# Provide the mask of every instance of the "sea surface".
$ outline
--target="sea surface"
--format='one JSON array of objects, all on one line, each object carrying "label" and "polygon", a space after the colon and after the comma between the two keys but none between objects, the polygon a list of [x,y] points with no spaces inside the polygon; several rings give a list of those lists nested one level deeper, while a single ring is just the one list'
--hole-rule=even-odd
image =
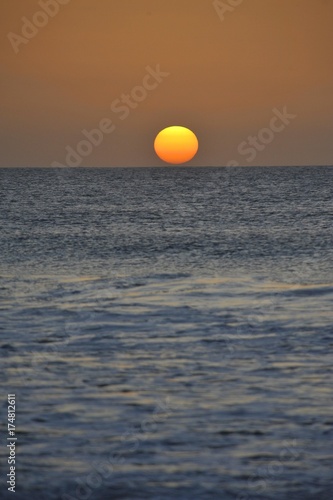
[{"label": "sea surface", "polygon": [[[0,318],[1,393],[0,498],[20,500],[216,500],[332,500],[333,489],[333,167],[223,168],[168,167],[164,168],[20,168],[0,169]],[[7,491],[7,396],[11,392],[16,394],[16,494]]]}]

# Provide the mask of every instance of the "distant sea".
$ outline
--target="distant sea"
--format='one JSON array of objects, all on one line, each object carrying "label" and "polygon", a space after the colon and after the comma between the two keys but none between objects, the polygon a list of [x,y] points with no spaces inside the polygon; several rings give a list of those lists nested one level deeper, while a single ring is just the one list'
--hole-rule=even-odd
[{"label": "distant sea", "polygon": [[[215,168],[165,167],[161,168],[0,168],[1,219],[0,234],[0,340],[2,400],[0,458],[1,468],[0,499],[44,500],[197,500],[327,500],[333,498],[333,411],[333,167]],[[16,394],[16,495],[7,491],[7,393]]]}]

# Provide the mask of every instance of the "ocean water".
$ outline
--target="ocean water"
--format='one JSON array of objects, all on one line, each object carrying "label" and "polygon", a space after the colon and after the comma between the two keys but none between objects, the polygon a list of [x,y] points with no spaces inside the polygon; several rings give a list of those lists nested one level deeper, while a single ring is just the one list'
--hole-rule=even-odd
[{"label": "ocean water", "polygon": [[333,414],[333,168],[203,168],[0,169],[1,221],[0,299],[1,421],[3,428],[0,450],[1,473],[0,499],[15,498],[7,489],[7,393],[16,393],[16,500],[90,500],[123,499],[322,500],[333,499]]}]

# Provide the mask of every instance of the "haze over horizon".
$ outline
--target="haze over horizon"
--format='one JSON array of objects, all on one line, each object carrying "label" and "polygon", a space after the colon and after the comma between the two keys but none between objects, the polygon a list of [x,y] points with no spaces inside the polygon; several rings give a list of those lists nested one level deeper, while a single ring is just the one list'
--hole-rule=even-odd
[{"label": "haze over horizon", "polygon": [[[69,149],[76,151],[80,141],[90,141],[93,146],[83,146],[80,161],[70,160],[82,166],[162,166],[153,149],[154,138],[161,129],[170,125],[183,125],[194,131],[199,139],[199,153],[188,165],[194,166],[253,165],[331,165],[333,156],[333,70],[331,59],[333,40],[332,22],[333,4],[331,0],[291,0],[287,2],[259,0],[245,2],[223,13],[217,2],[197,0],[102,0],[95,4],[87,0],[39,0],[14,1],[5,0],[1,25],[3,40],[0,51],[2,61],[1,166],[49,166],[56,163],[65,164]],[[278,114],[291,116],[283,121],[272,121]],[[41,27],[30,25],[33,20]]]}]

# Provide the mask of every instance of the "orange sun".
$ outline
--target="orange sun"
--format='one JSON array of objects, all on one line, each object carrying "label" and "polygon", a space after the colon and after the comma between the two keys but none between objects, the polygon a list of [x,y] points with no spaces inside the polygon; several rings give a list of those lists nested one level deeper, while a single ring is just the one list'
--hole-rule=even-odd
[{"label": "orange sun", "polygon": [[156,137],[154,143],[154,148],[156,153],[160,159],[168,163],[175,164],[181,164],[190,161],[196,154],[198,150],[198,140],[195,134],[187,128],[180,126],[171,126],[162,130]]}]

